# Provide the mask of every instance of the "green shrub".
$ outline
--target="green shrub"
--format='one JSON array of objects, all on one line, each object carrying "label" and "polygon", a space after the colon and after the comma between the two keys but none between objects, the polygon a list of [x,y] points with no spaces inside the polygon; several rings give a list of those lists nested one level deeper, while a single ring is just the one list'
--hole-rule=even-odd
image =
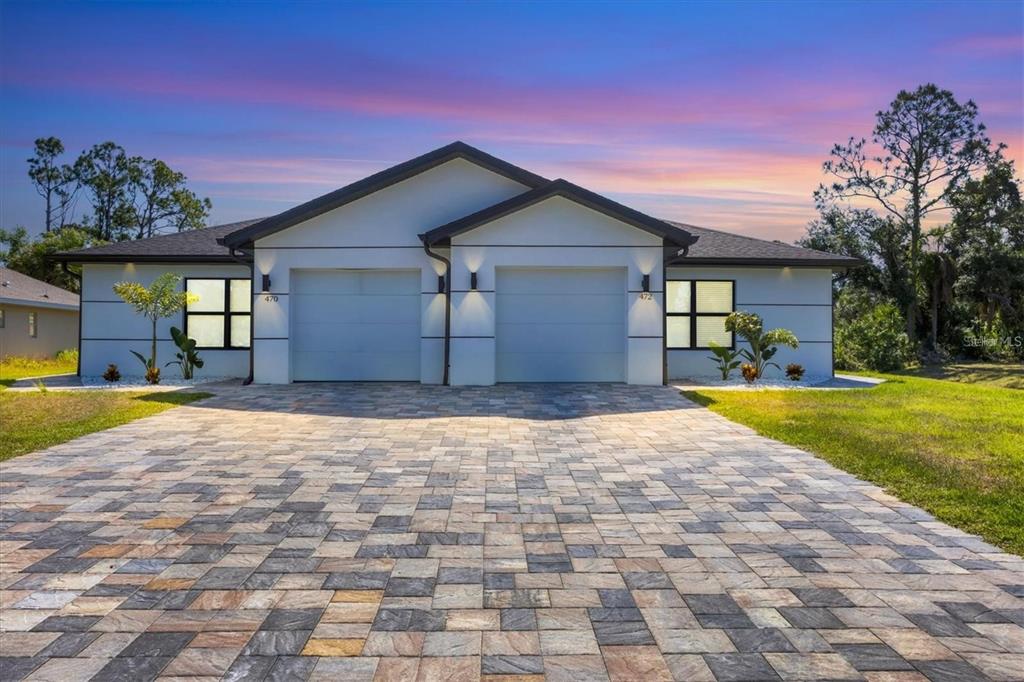
[{"label": "green shrub", "polygon": [[840,295],[835,308],[835,321],[834,336],[836,369],[890,371],[901,369],[914,359],[914,349],[905,331],[905,318],[899,309],[889,300],[878,300],[864,292],[844,291]]},{"label": "green shrub", "polygon": [[59,351],[56,355],[56,360],[63,363],[72,364],[77,364],[79,354],[77,348],[70,348]]}]

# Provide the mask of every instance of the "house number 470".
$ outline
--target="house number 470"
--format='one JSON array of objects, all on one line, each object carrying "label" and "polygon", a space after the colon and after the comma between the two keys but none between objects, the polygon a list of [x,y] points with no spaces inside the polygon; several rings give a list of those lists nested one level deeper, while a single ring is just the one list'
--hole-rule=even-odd
[{"label": "house number 470", "polygon": [[264,296],[264,301],[269,302],[277,302],[278,300],[278,295],[269,294]]}]

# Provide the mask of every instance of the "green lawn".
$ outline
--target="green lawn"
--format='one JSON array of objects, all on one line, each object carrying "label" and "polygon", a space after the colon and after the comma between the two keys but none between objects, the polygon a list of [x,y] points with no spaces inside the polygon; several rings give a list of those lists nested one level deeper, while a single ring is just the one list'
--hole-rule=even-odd
[{"label": "green lawn", "polygon": [[75,373],[77,369],[75,360],[60,360],[52,358],[42,359],[14,357],[9,357],[0,361],[0,391],[4,387],[10,386],[15,380],[31,377],[60,374]]},{"label": "green lawn", "polygon": [[210,397],[210,393],[144,392],[104,390],[92,391],[15,391],[7,390],[0,393],[0,461],[65,442],[74,438],[156,414],[179,405]]},{"label": "green lawn", "polygon": [[969,383],[978,383],[1009,388],[1024,390],[1024,364],[1007,364],[976,362],[966,362],[922,367],[896,373],[907,376],[915,376]]},{"label": "green lawn", "polygon": [[980,536],[1012,553],[1024,553],[1024,392],[996,386],[905,376],[879,375],[889,380],[876,388],[844,390],[687,391],[685,395],[730,419],[753,428],[762,434],[809,450],[838,467],[881,486],[903,500],[926,509],[945,522]]}]

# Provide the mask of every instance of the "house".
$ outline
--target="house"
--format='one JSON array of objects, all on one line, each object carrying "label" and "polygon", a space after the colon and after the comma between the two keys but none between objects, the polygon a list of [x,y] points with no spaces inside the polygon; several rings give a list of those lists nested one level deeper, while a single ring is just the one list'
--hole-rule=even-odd
[{"label": "house", "polygon": [[51,357],[63,350],[77,347],[79,336],[79,295],[46,283],[5,267],[0,267],[0,358],[11,356],[28,357]]},{"label": "house", "polygon": [[760,313],[768,326],[791,328],[802,342],[799,349],[779,351],[778,361],[803,363],[810,378],[832,375],[832,271],[857,265],[855,259],[658,219],[563,180],[549,180],[457,141],[271,217],[59,254],[61,260],[81,267],[83,285],[82,374],[97,375],[112,361],[127,370],[142,369],[128,351],[146,349],[149,327],[112,293],[114,282],[132,278],[147,283],[163,272],[176,271],[199,300],[176,318],[160,323],[160,355],[173,356],[168,327],[178,325],[199,342],[206,375],[248,377],[263,384],[308,381],[410,381],[484,386],[498,382],[578,381],[660,384],[671,378],[716,374],[706,346],[713,341],[729,347],[737,342],[724,328],[725,315],[738,309]]}]

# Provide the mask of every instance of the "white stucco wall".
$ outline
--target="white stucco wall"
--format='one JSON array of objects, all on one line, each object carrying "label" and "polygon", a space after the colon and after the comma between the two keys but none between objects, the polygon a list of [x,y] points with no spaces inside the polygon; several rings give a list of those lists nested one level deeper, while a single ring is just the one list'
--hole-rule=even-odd
[{"label": "white stucco wall", "polygon": [[[456,159],[256,242],[254,280],[256,323],[254,339],[255,381],[262,383],[286,383],[291,381],[290,317],[289,300],[291,272],[298,269],[367,268],[418,269],[421,274],[421,382],[440,383],[443,375],[444,296],[438,294],[438,275],[445,271],[442,264],[426,255],[418,234],[526,191],[528,187],[462,159]],[[272,277],[269,295],[260,292],[262,273]]]},{"label": "white stucco wall", "polygon": [[[735,280],[736,310],[756,313],[762,317],[766,329],[781,327],[792,330],[800,342],[799,349],[781,348],[773,360],[783,368],[793,362],[803,365],[808,379],[830,377],[832,373],[832,324],[831,273],[830,269],[761,267],[734,268],[692,266],[668,269],[668,279],[684,279]],[[669,350],[668,358],[669,378],[702,377],[720,377],[708,350]],[[784,376],[783,372],[770,367],[765,377],[778,378]],[[745,347],[744,343],[737,338],[737,347]]]},{"label": "white stucco wall", "polygon": [[[87,264],[83,266],[81,303],[82,323],[81,371],[83,376],[101,376],[109,363],[116,363],[124,376],[141,376],[144,372],[142,365],[129,351],[135,350],[148,357],[150,348],[151,322],[137,314],[114,293],[113,286],[118,281],[137,281],[148,286],[157,277],[167,272],[173,272],[188,278],[248,278],[249,270],[247,266],[226,264],[127,264]],[[199,353],[205,364],[197,373],[214,376],[247,377],[249,369],[249,356],[246,350],[224,350],[201,349]],[[184,311],[174,316],[160,320],[157,326],[157,358],[163,374],[177,376],[177,367],[162,367],[167,362],[173,360],[177,348],[170,337],[170,326],[184,329]]]}]

